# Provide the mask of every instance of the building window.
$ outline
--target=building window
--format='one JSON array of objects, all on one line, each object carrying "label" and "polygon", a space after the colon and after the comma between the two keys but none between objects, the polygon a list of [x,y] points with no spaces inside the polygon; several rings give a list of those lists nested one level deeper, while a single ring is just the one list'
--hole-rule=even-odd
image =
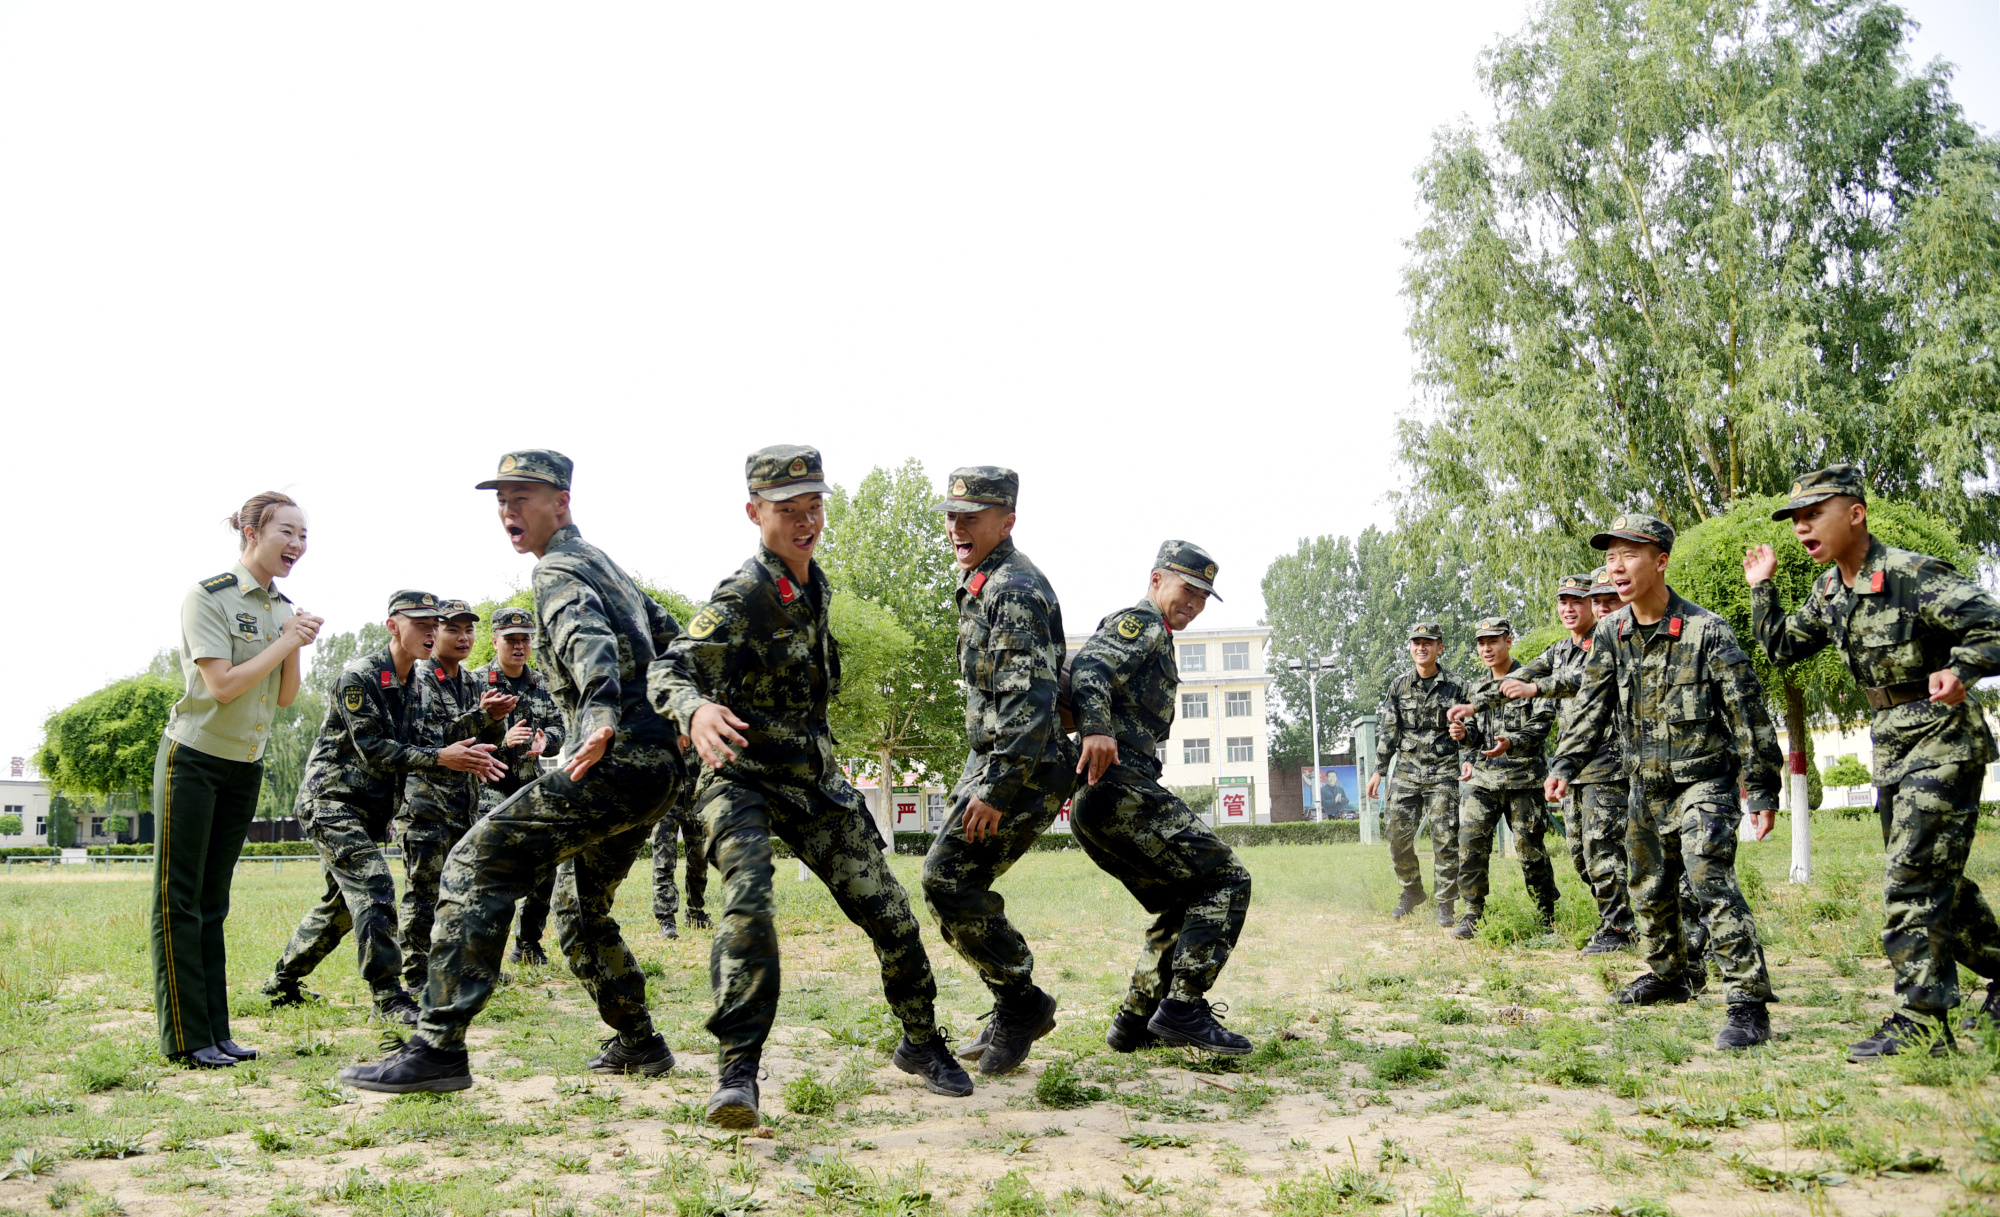
[{"label": "building window", "polygon": [[47,830],[45,817],[39,816],[35,818],[33,836],[37,838],[46,838],[47,834]]},{"label": "building window", "polygon": [[1189,644],[1179,647],[1179,664],[1181,672],[1206,672],[1206,644]]},{"label": "building window", "polygon": [[1183,740],[1183,763],[1189,765],[1207,765],[1211,759],[1208,738],[1191,738]]},{"label": "building window", "polygon": [[1204,691],[1194,693],[1182,693],[1181,698],[1181,715],[1185,718],[1207,718],[1209,714],[1208,694]]},{"label": "building window", "polygon": [[90,822],[91,826],[91,833],[92,837],[104,835],[104,827],[105,821],[104,817],[92,817]]},{"label": "building window", "polygon": [[1254,737],[1230,737],[1226,740],[1228,761],[1234,763],[1254,762]]},{"label": "building window", "polygon": [[927,823],[934,828],[943,824],[947,813],[946,794],[934,792],[927,795]]},{"label": "building window", "polygon": [[1249,717],[1252,712],[1251,695],[1250,691],[1231,691],[1225,693],[1225,715],[1229,717]]},{"label": "building window", "polygon": [[1223,670],[1250,670],[1249,642],[1226,642],[1221,644],[1223,664]]},{"label": "building window", "polygon": [[1164,742],[1159,742],[1156,746],[1155,752],[1156,760],[1164,765],[1167,761],[1168,753],[1168,745]]}]

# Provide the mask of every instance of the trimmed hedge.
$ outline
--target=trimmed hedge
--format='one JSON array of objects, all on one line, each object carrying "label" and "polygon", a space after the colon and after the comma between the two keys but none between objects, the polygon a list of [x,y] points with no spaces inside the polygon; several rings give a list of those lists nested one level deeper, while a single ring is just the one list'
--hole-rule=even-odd
[{"label": "trimmed hedge", "polygon": [[105,846],[89,846],[86,851],[88,856],[150,856],[153,851],[153,845],[149,843],[140,843],[136,844],[117,844]]},{"label": "trimmed hedge", "polygon": [[48,857],[59,856],[61,852],[58,848],[47,846],[15,846],[13,847],[0,847],[0,858],[9,857]]},{"label": "trimmed hedge", "polygon": [[317,850],[313,843],[306,841],[295,841],[291,842],[245,842],[238,856],[317,856]]}]

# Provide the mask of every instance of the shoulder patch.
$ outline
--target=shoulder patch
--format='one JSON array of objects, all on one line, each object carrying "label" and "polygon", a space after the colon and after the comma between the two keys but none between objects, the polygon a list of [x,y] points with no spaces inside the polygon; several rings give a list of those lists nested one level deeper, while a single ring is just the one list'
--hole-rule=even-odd
[{"label": "shoulder patch", "polygon": [[344,704],[347,710],[354,712],[359,711],[362,707],[364,699],[364,691],[357,687],[349,687],[344,694]]},{"label": "shoulder patch", "polygon": [[688,625],[687,634],[694,639],[704,639],[710,637],[722,622],[722,614],[712,605],[705,605],[697,612]]},{"label": "shoulder patch", "polygon": [[199,586],[209,592],[214,593],[236,586],[239,581],[233,572],[226,572],[200,581]]},{"label": "shoulder patch", "polygon": [[1128,640],[1137,638],[1144,629],[1144,622],[1135,614],[1128,613],[1121,618],[1117,624],[1116,628],[1118,635]]}]

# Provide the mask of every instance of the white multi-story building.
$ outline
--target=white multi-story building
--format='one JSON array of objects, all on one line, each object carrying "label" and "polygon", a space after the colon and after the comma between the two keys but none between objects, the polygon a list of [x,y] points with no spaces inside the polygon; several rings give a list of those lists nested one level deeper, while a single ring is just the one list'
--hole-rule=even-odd
[{"label": "white multi-story building", "polygon": [[50,796],[46,783],[27,769],[22,758],[14,758],[10,768],[10,776],[0,779],[0,816],[19,816],[20,831],[0,834],[0,847],[39,845],[46,844],[50,803]]},{"label": "white multi-story building", "polygon": [[[1163,783],[1169,786],[1212,786],[1217,790],[1213,818],[1216,823],[1269,823],[1271,814],[1268,756],[1269,627],[1250,627],[1185,630],[1175,636],[1180,685],[1175,721],[1160,754]],[[1071,652],[1080,648],[1089,635],[1071,635],[1066,641]]]}]

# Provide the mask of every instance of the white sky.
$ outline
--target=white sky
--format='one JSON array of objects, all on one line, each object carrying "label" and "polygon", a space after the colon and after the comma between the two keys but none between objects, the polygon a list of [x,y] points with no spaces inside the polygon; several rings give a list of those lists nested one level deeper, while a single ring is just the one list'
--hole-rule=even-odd
[{"label": "white sky", "polygon": [[[184,589],[235,558],[221,519],[252,491],[282,487],[308,508],[312,549],[284,589],[339,630],[376,618],[400,585],[478,599],[525,578],[476,483],[508,447],[554,446],[577,460],[577,522],[627,568],[700,597],[751,551],[741,511],[743,454],[768,442],[817,443],[835,480],[851,486],[874,464],[1008,463],[1023,473],[1020,542],[1052,576],[1074,630],[1137,596],[1158,540],[1181,535],[1210,547],[1224,568],[1205,626],[1256,622],[1262,570],[1299,537],[1387,521],[1395,416],[1411,401],[1399,272],[1415,217],[1412,176],[1439,124],[1488,113],[1473,78],[1477,50],[1522,21],[1521,0],[1409,4],[617,5],[612,6],[0,3],[0,394],[6,413],[5,501],[19,527],[0,608],[0,756],[31,752],[44,715],[171,646]],[[2000,128],[2000,4],[1912,0],[1922,59],[1941,53],[1961,66],[1956,91],[1976,121]]]}]

